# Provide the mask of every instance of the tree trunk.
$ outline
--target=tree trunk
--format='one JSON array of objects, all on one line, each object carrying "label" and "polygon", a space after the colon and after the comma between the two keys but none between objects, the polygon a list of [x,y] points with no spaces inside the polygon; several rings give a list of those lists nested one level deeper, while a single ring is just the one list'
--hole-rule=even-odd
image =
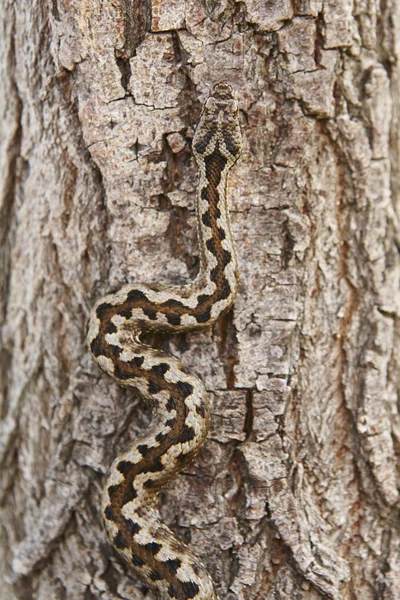
[{"label": "tree trunk", "polygon": [[1,331],[1,406],[2,524],[0,597],[9,600],[102,600],[151,598],[116,556],[104,536],[99,497],[111,460],[147,428],[151,415],[138,398],[119,388],[93,364],[85,345],[85,322],[92,304],[110,290],[132,281],[187,282],[197,274],[198,254],[194,209],[197,174],[190,144],[202,104],[214,82],[225,80],[235,89],[240,104],[245,150],[230,178],[230,198],[242,285],[233,311],[209,331],[151,340],[180,357],[184,364],[203,378],[212,400],[212,427],[207,441],[196,461],[163,492],[160,505],[164,520],[206,562],[223,600],[322,599],[400,599],[399,471],[400,431],[398,392],[400,317],[399,137],[400,95],[399,77],[400,9],[395,0],[284,0],[272,1],[194,0],[5,0],[0,7],[1,31],[0,63],[2,132],[0,141]]}]

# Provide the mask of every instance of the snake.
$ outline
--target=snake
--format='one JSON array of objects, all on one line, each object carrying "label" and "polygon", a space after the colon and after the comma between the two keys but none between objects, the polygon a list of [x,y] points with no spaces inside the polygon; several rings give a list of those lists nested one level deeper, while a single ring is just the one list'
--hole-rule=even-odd
[{"label": "snake", "polygon": [[171,354],[157,349],[142,340],[143,334],[154,332],[172,333],[197,330],[210,326],[232,307],[238,288],[238,261],[231,229],[227,195],[228,173],[241,154],[242,144],[238,105],[231,88],[226,82],[216,83],[204,104],[192,143],[192,150],[199,169],[199,181],[196,196],[196,208],[200,257],[199,273],[192,282],[181,286],[158,283],[131,283],[97,301],[90,314],[87,331],[87,341],[90,352],[97,365],[120,385],[131,390],[152,406],[153,417],[149,427],[141,438],[136,440],[113,461],[102,496],[102,512],[106,530],[112,545],[142,583],[160,600],[219,600],[212,578],[198,557],[162,522],[157,503],[160,490],[191,462],[205,441],[210,423],[210,408],[208,394],[202,381]]}]

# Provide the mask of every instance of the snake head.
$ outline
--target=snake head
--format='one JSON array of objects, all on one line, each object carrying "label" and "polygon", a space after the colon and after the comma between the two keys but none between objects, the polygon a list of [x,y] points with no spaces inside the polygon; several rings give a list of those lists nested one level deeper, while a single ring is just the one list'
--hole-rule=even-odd
[{"label": "snake head", "polygon": [[237,103],[233,96],[232,88],[227,84],[223,82],[215,85],[210,95],[206,101],[197,127],[192,146],[195,157],[200,167],[205,157],[212,155],[215,151],[223,155],[229,168],[233,165],[241,154],[242,144],[242,139],[239,122],[239,112]]}]

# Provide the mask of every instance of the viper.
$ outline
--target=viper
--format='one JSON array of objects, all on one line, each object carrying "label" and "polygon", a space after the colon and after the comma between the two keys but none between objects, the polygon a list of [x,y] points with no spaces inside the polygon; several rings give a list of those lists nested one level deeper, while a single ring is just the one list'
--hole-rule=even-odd
[{"label": "viper", "polygon": [[106,529],[113,546],[134,572],[161,600],[217,600],[214,584],[204,565],[171,531],[161,520],[157,505],[158,494],[194,457],[204,443],[209,428],[210,414],[208,395],[201,380],[185,368],[177,358],[143,343],[142,334],[153,331],[171,333],[209,327],[232,307],[238,289],[238,264],[230,223],[227,194],[228,173],[239,157],[242,146],[238,107],[229,84],[221,83],[215,85],[203,108],[192,144],[193,151],[200,173],[196,203],[200,257],[199,273],[194,281],[185,286],[170,286],[157,283],[134,283],[104,297],[94,306],[89,319],[87,339],[90,351],[97,364],[119,384],[130,389],[152,405],[154,414],[152,423],[142,438],[134,441],[126,451],[113,461],[103,495],[102,508]]}]

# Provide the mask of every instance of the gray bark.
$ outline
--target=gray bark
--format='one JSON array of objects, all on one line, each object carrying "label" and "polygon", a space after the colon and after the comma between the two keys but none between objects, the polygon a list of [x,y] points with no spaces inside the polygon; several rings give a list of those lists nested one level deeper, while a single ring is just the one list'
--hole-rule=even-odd
[{"label": "gray bark", "polygon": [[212,330],[156,340],[202,377],[212,397],[212,432],[197,461],[161,495],[163,518],[207,563],[224,600],[400,599],[399,451],[400,271],[399,77],[400,9],[395,0],[244,0],[130,0],[4,0],[0,7],[0,100],[1,372],[0,451],[1,471],[1,598],[12,600],[108,600],[150,597],[111,551],[102,526],[99,499],[108,465],[147,426],[151,415],[133,395],[120,389],[92,363],[85,346],[85,323],[91,305],[109,290],[129,281],[185,282],[195,275],[198,263],[194,207],[197,174],[189,146],[201,106],[212,84],[225,79],[235,88],[240,102],[245,149],[230,179],[232,218],[240,262],[241,286],[234,310]]}]

